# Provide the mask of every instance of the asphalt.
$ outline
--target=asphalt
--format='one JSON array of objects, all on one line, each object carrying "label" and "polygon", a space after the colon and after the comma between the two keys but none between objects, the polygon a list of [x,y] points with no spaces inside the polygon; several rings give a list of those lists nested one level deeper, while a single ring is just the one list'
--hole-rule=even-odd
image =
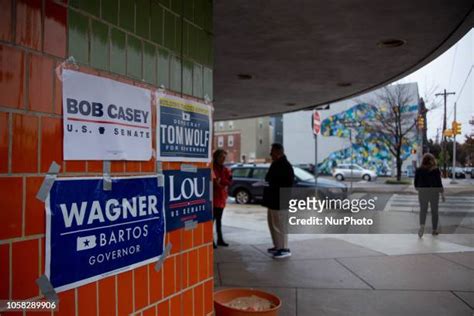
[{"label": "asphalt", "polygon": [[230,247],[220,247],[215,250],[215,288],[232,287],[250,287],[264,289],[277,295],[284,301],[279,315],[303,316],[312,315],[474,315],[474,236],[470,228],[462,234],[441,234],[435,237],[428,233],[421,240],[415,233],[393,234],[301,234],[289,235],[292,257],[275,261],[265,250],[271,246],[266,220],[266,210],[257,205],[238,205],[230,203],[224,212],[224,235]]}]

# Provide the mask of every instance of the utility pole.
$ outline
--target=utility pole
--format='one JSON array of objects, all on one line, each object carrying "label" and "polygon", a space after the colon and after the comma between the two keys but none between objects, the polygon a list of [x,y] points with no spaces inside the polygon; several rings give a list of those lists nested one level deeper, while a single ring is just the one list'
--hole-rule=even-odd
[{"label": "utility pole", "polygon": [[454,92],[447,92],[444,88],[444,92],[435,94],[435,96],[444,96],[444,106],[443,127],[442,142],[443,162],[443,173],[445,177],[447,174],[447,163],[446,158],[447,154],[446,145],[447,147],[446,141],[446,137],[444,134],[445,129],[446,131],[447,125],[447,116],[446,118],[447,110],[447,99],[448,95],[453,95],[456,93]]},{"label": "utility pole", "polygon": [[[451,184],[456,184],[455,177],[456,171],[455,173],[456,161],[456,136],[457,132],[455,126],[453,126],[453,160],[452,175],[452,179]],[[454,104],[454,117],[453,125],[457,125],[454,122],[456,122],[456,101]]]}]

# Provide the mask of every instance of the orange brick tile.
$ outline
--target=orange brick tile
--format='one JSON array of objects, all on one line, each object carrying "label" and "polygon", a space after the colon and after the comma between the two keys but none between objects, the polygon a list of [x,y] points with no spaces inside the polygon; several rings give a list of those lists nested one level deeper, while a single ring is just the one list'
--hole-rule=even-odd
[{"label": "orange brick tile", "polygon": [[156,316],[157,314],[156,306],[154,306],[149,308],[144,311],[143,310],[142,316]]},{"label": "orange brick tile", "polygon": [[148,299],[149,288],[148,287],[148,271],[147,266],[143,266],[133,270],[134,274],[135,302],[135,311],[142,308],[149,304]]},{"label": "orange brick tile", "polygon": [[189,277],[188,273],[189,269],[189,257],[188,253],[184,253],[181,255],[182,259],[182,283],[184,288],[188,287],[189,285]]},{"label": "orange brick tile", "polygon": [[8,171],[8,157],[9,137],[9,114],[4,112],[0,112],[0,173],[7,173]]},{"label": "orange brick tile", "polygon": [[21,236],[22,230],[22,194],[23,190],[22,178],[16,177],[0,178],[0,239],[7,239]]},{"label": "orange brick tile", "polygon": [[187,250],[192,248],[193,246],[193,230],[186,230],[182,229],[182,250]]},{"label": "orange brick tile", "polygon": [[50,58],[33,54],[30,54],[28,59],[29,75],[28,87],[29,99],[28,109],[33,111],[53,113],[53,71],[54,61]]},{"label": "orange brick tile", "polygon": [[25,217],[25,235],[29,235],[40,234],[45,233],[45,208],[44,203],[37,199],[36,195],[43,181],[43,177],[26,177],[26,194]]},{"label": "orange brick tile", "polygon": [[1,0],[0,3],[0,40],[9,41],[11,41],[12,35],[11,23],[12,13],[12,1],[10,0]]},{"label": "orange brick tile", "polygon": [[179,170],[181,165],[181,163],[179,162],[163,162],[163,170]]},{"label": "orange brick tile", "polygon": [[[123,173],[125,168],[124,167],[124,162],[122,161],[112,161],[111,164],[111,172],[114,173]],[[103,169],[103,164],[102,167]]]},{"label": "orange brick tile", "polygon": [[169,239],[169,241],[172,245],[171,252],[171,254],[173,254],[181,252],[182,248],[182,230],[175,230],[167,234]]},{"label": "orange brick tile", "polygon": [[214,250],[212,246],[210,245],[209,244],[207,253],[208,255],[208,278],[214,276]]},{"label": "orange brick tile", "polygon": [[126,161],[125,164],[125,171],[128,172],[140,172],[140,162],[134,161]]},{"label": "orange brick tile", "polygon": [[193,247],[196,247],[202,245],[204,241],[203,234],[204,236],[204,225],[203,223],[199,223],[196,228],[192,230],[193,232]]},{"label": "orange brick tile", "polygon": [[4,245],[0,245],[0,263],[1,261],[0,268],[0,300],[5,300],[9,299],[9,274],[10,264],[9,257],[10,257],[9,253],[10,245],[8,244],[2,244]]},{"label": "orange brick tile", "polygon": [[177,295],[170,299],[170,314],[171,316],[178,315],[182,315],[182,295]]},{"label": "orange brick tile", "polygon": [[213,281],[208,281],[203,285],[204,287],[204,311],[206,315],[211,312],[213,311],[213,294],[214,292]]},{"label": "orange brick tile", "polygon": [[14,173],[29,172],[37,172],[38,168],[37,163],[38,159],[37,155],[38,149],[38,118],[34,116],[15,114],[13,116],[13,133],[12,156],[12,170]]},{"label": "orange brick tile", "polygon": [[155,267],[156,263],[153,263],[148,265],[149,274],[150,282],[150,304],[152,304],[162,299],[163,295],[162,274],[163,268],[156,272]]},{"label": "orange brick tile", "polygon": [[[62,114],[62,82],[60,81],[55,72],[54,76],[54,80],[53,78],[54,85],[53,90],[54,90],[53,97],[53,101],[54,105],[53,109],[54,113],[58,114]],[[59,61],[55,66],[55,70],[56,72],[56,68],[60,65]]]},{"label": "orange brick tile", "polygon": [[163,291],[164,297],[167,297],[174,293],[175,293],[176,289],[175,278],[175,257],[170,257],[165,260],[165,261],[162,267],[163,271],[164,283],[164,287]]},{"label": "orange brick tile", "polygon": [[85,285],[78,288],[78,315],[97,315],[97,286],[96,281]]},{"label": "orange brick tile", "polygon": [[67,8],[59,5],[50,0],[46,0],[45,3],[44,30],[44,52],[60,57],[64,58],[66,55],[66,42],[67,12]]},{"label": "orange brick tile", "polygon": [[198,249],[199,256],[199,281],[205,280],[208,276],[208,251],[207,247],[202,247]]},{"label": "orange brick tile", "polygon": [[58,311],[53,313],[55,314],[54,315],[62,316],[66,316],[75,315],[75,304],[76,306],[75,297],[75,290],[67,290],[69,291],[61,292],[58,294],[59,298],[59,302]]},{"label": "orange brick tile", "polygon": [[24,63],[25,55],[23,51],[19,49],[0,45],[0,106],[16,108],[23,106],[24,94]]},{"label": "orange brick tile", "polygon": [[17,299],[24,299],[33,297],[39,294],[39,289],[35,282],[35,281],[39,276],[38,269],[39,271],[39,251],[38,240],[32,240],[17,242],[12,244],[12,277],[13,281],[12,298]]},{"label": "orange brick tile", "polygon": [[108,277],[99,281],[99,315],[115,315],[116,298],[115,297],[115,278],[114,276]]},{"label": "orange brick tile", "polygon": [[183,316],[184,315],[195,315],[194,309],[193,298],[193,291],[194,290],[190,289],[186,291],[182,294]]},{"label": "orange brick tile", "polygon": [[132,274],[131,270],[118,275],[118,296],[117,294],[118,300],[118,315],[126,315],[130,314],[133,310],[133,304],[132,299],[133,295],[132,288],[133,290]]},{"label": "orange brick tile", "polygon": [[16,3],[16,43],[36,50],[41,50],[42,28],[41,16],[42,4],[42,0],[18,0]]},{"label": "orange brick tile", "polygon": [[199,274],[199,265],[198,250],[193,250],[188,253],[189,257],[188,265],[189,273],[189,285],[191,286],[197,283],[198,282]]},{"label": "orange brick tile", "polygon": [[203,294],[204,290],[202,285],[193,288],[194,294],[193,292],[194,312],[194,316],[203,316],[204,314],[204,298]]},{"label": "orange brick tile", "polygon": [[62,120],[58,118],[41,117],[41,167],[40,172],[45,173],[48,171],[50,166],[53,161],[61,165],[63,160],[62,161],[63,153],[63,141]]},{"label": "orange brick tile", "polygon": [[65,168],[64,172],[85,172],[86,170],[86,162],[84,161],[66,161]]},{"label": "orange brick tile", "polygon": [[145,162],[141,162],[141,172],[155,172],[155,170],[156,164],[154,159],[153,158],[150,160]]},{"label": "orange brick tile", "polygon": [[103,171],[103,161],[87,161],[87,171],[90,173],[102,173]]},{"label": "orange brick tile", "polygon": [[182,255],[178,255],[175,260],[175,264],[176,282],[176,291],[180,291],[180,290],[184,289],[183,282],[183,269],[182,265],[183,257]]},{"label": "orange brick tile", "polygon": [[169,316],[170,314],[169,315],[170,310],[169,301],[165,301],[159,304],[158,303],[157,310],[157,315],[160,316]]},{"label": "orange brick tile", "polygon": [[209,243],[213,241],[213,220],[203,223],[204,227],[204,243]]}]

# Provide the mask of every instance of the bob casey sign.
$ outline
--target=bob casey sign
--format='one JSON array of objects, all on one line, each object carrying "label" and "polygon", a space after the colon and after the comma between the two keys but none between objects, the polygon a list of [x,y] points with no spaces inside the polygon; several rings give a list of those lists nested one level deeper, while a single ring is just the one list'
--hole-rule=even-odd
[{"label": "bob casey sign", "polygon": [[151,118],[151,91],[112,80],[71,70],[65,69],[62,74],[63,82],[64,147],[64,160],[126,160],[145,161],[151,159],[152,151],[151,141],[152,137]]}]

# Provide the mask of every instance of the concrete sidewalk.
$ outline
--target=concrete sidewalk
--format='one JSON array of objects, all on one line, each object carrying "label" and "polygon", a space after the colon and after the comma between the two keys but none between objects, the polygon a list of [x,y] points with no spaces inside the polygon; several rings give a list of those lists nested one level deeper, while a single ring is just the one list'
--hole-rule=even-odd
[{"label": "concrete sidewalk", "polygon": [[[254,211],[251,206],[240,208],[240,218],[235,216],[239,209],[235,209],[224,216],[224,232],[227,241],[231,244],[229,248],[219,248],[215,250],[215,287],[252,287],[265,289],[282,297],[283,305],[280,315],[302,316],[325,315],[474,315],[474,238],[473,234],[455,235],[424,236],[421,240],[414,234],[392,235],[290,235],[290,246],[294,256],[279,261],[272,259],[265,250],[271,246],[264,216],[264,209]],[[249,222],[239,223],[248,213],[260,212],[252,215],[253,225]]]}]

